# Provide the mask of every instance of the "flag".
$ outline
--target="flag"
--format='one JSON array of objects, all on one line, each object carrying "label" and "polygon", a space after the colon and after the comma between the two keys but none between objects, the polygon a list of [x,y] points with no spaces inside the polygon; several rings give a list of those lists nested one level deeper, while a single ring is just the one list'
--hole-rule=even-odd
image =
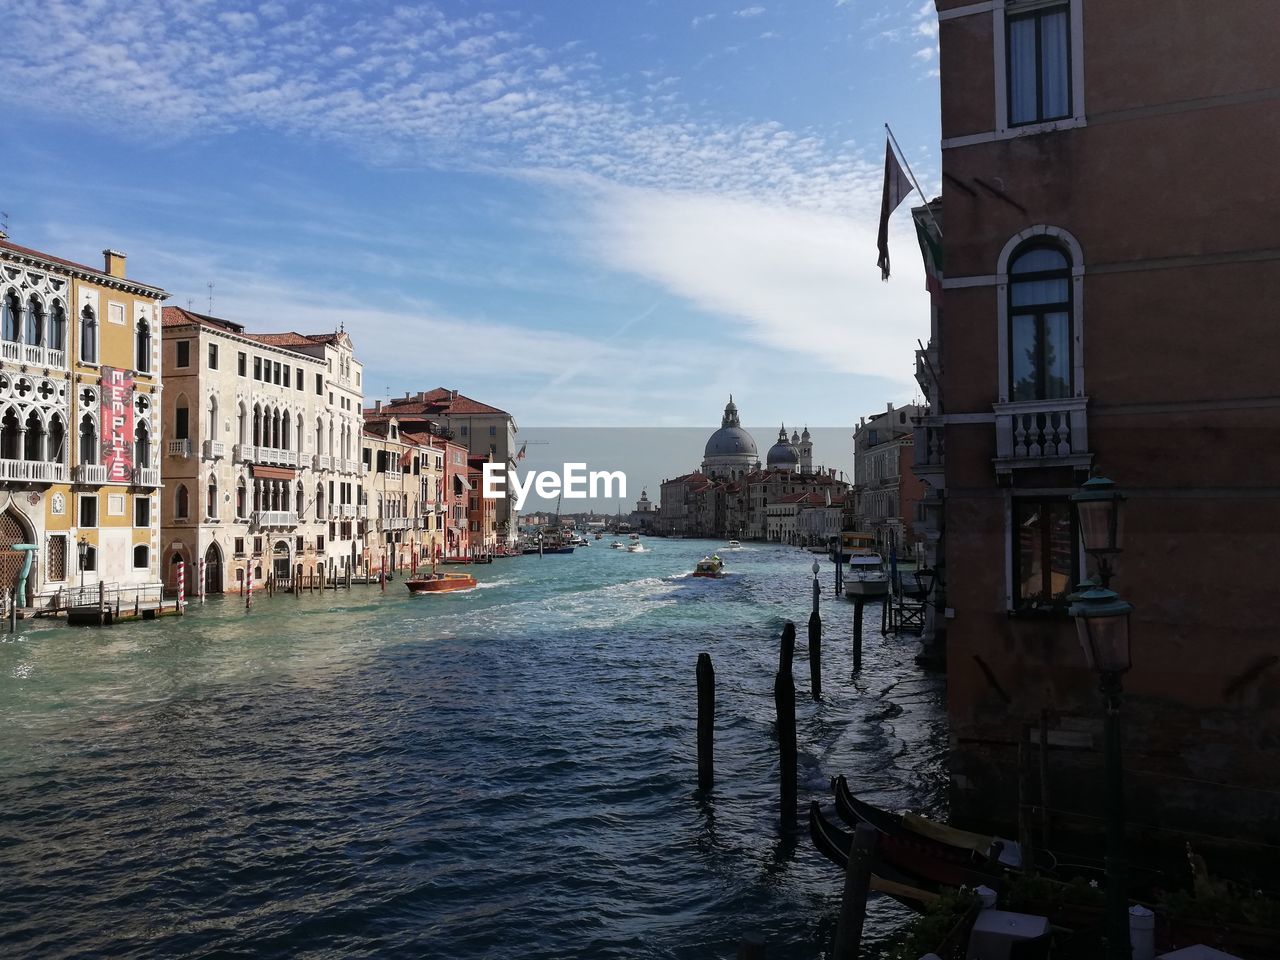
[{"label": "flag", "polygon": [[828,489],[825,496],[825,504],[829,509],[832,505],[831,491]]},{"label": "flag", "polygon": [[890,142],[886,139],[885,168],[881,210],[878,235],[879,267],[882,273],[882,280],[888,280],[890,273],[890,259],[888,247],[888,232],[889,218],[911,191],[910,183],[897,159]]},{"label": "flag", "polygon": [[516,457],[517,462],[524,459],[526,455],[527,442],[525,442],[520,449]]}]

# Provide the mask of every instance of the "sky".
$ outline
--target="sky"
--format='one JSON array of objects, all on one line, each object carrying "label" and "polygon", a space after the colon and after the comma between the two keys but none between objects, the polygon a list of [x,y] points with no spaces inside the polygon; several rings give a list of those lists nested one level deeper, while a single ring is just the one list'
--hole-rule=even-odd
[{"label": "sky", "polygon": [[928,333],[928,300],[907,206],[891,222],[894,276],[881,282],[874,251],[887,120],[929,195],[939,183],[936,17],[928,0],[793,0],[787,4],[680,0],[300,4],[146,0],[0,0],[7,38],[0,64],[0,112],[7,132],[0,201],[13,242],[95,265],[108,245],[127,252],[129,276],[165,288],[180,305],[211,311],[256,330],[349,331],[366,368],[366,399],[445,385],[510,411],[521,426],[715,427],[731,392],[745,421],[849,428],[858,417],[914,398],[913,349]]}]

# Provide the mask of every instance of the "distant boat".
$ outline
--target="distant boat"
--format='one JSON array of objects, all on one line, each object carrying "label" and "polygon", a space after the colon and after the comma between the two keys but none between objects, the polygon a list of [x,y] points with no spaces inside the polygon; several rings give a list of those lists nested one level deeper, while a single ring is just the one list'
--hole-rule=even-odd
[{"label": "distant boat", "polygon": [[889,577],[885,570],[882,557],[876,553],[861,553],[849,558],[850,571],[844,575],[845,592],[847,597],[883,597],[888,593]]},{"label": "distant boat", "polygon": [[627,552],[635,553],[648,552],[644,546],[639,542],[629,544],[626,548]]},{"label": "distant boat", "polygon": [[729,540],[726,549],[731,550],[739,550],[743,548],[739,540]]},{"label": "distant boat", "polygon": [[624,545],[622,542],[614,540],[611,544],[611,548],[616,549],[624,549]]},{"label": "distant boat", "polygon": [[714,578],[721,578],[724,576],[723,569],[723,561],[716,555],[712,555],[697,562],[695,569],[692,574],[693,577]]},{"label": "distant boat", "polygon": [[438,573],[433,570],[431,573],[406,580],[406,586],[412,594],[432,594],[471,589],[477,586],[476,578],[470,574],[460,573]]},{"label": "distant boat", "polygon": [[629,539],[633,541],[638,541],[640,538],[640,534],[636,533],[629,534]]}]

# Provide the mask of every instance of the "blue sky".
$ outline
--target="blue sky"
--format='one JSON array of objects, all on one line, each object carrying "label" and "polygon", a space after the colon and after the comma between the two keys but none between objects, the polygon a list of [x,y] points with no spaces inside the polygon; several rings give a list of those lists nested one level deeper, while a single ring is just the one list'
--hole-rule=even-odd
[{"label": "blue sky", "polygon": [[905,205],[891,228],[895,276],[881,284],[873,250],[887,119],[927,191],[938,185],[936,21],[930,1],[820,0],[787,3],[636,2],[340,4],[7,0],[0,76],[7,137],[0,200],[14,241],[94,264],[106,245],[128,252],[130,275],[173,291],[174,302],[204,310],[212,280],[215,312],[258,329],[328,330],[344,322],[366,364],[368,398],[443,384],[506,408],[524,425],[714,426],[731,391],[748,422],[851,426],[860,415],[913,399],[912,349],[928,330],[928,299]]}]

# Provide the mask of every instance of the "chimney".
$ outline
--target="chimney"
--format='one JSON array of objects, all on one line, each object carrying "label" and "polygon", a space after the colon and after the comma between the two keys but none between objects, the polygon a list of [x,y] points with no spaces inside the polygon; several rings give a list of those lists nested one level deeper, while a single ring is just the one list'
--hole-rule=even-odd
[{"label": "chimney", "polygon": [[459,392],[455,389],[450,389],[450,400],[456,400]]},{"label": "chimney", "polygon": [[125,273],[126,255],[122,252],[111,249],[107,249],[103,251],[104,261],[104,272],[113,277],[120,278],[125,278]]},{"label": "chimney", "polygon": [[375,413],[380,413],[382,409],[382,400],[378,398],[375,402]]}]

